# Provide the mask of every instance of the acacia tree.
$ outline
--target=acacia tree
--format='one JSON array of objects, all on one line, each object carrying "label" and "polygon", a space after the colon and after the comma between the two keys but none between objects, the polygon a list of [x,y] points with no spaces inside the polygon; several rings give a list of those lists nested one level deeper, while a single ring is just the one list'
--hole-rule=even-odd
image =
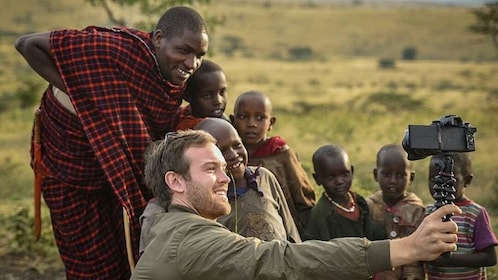
[{"label": "acacia tree", "polygon": [[[125,26],[129,24],[133,24],[139,28],[148,29],[153,29],[157,20],[167,8],[177,5],[182,5],[189,4],[187,5],[200,4],[209,4],[211,0],[83,0],[95,7],[100,7],[104,9],[109,19],[114,25]],[[139,11],[143,14],[146,19],[135,23],[126,22],[124,18],[116,16],[116,5],[118,8],[133,7],[138,7]],[[223,24],[225,18],[221,15],[215,16],[207,16],[205,19],[210,28],[210,31],[213,32],[216,26]]]},{"label": "acacia tree", "polygon": [[488,3],[483,7],[475,9],[472,11],[476,18],[477,22],[469,27],[470,30],[477,33],[484,34],[489,36],[494,46],[497,53],[498,58],[498,2],[494,2],[492,3]]}]

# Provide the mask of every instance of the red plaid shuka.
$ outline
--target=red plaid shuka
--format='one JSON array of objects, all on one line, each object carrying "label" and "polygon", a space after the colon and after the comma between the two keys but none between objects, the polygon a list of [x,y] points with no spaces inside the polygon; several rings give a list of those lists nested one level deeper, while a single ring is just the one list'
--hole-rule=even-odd
[{"label": "red plaid shuka", "polygon": [[178,130],[185,130],[192,129],[200,122],[205,118],[199,118],[192,115],[192,110],[191,105],[187,105],[179,108],[175,117],[175,129]]},{"label": "red plaid shuka", "polygon": [[151,34],[129,29],[113,29],[94,27],[88,27],[83,30],[64,30],[52,32],[50,40],[55,61],[77,114],[70,113],[55,100],[50,88],[43,95],[41,107],[41,125],[42,165],[51,175],[44,178],[42,185],[43,196],[50,209],[55,237],[69,279],[127,279],[131,276],[126,253],[121,207],[125,207],[131,219],[132,240],[134,257],[138,259],[138,245],[140,229],[138,219],[151,195],[145,188],[143,177],[143,153],[148,143],[163,137],[166,132],[174,129],[173,118],[182,100],[183,87],[172,86],[159,74],[149,41]]},{"label": "red plaid shuka", "polygon": [[263,157],[277,154],[281,151],[282,147],[286,146],[287,144],[285,140],[279,136],[274,136],[269,138],[250,155],[250,157]]}]

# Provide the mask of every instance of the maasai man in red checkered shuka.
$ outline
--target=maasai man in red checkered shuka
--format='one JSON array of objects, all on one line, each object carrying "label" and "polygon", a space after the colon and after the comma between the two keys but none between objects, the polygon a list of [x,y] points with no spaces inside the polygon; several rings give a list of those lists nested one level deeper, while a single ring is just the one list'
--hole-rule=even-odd
[{"label": "maasai man in red checkered shuka", "polygon": [[40,107],[41,115],[39,127],[42,151],[40,164],[45,174],[41,186],[44,198],[50,210],[54,234],[59,251],[66,268],[67,279],[128,279],[130,275],[123,225],[122,206],[126,209],[131,221],[132,250],[134,259],[138,259],[138,243],[140,231],[138,220],[151,193],[145,187],[143,176],[143,153],[148,144],[163,137],[166,132],[174,129],[174,115],[181,103],[185,82],[200,65],[208,47],[208,36],[204,20],[199,13],[189,7],[174,7],[167,10],[159,20],[156,29],[149,33],[126,28],[104,28],[92,26],[81,30],[62,30],[21,36],[16,43],[16,47],[33,69],[50,83],[42,98]]}]

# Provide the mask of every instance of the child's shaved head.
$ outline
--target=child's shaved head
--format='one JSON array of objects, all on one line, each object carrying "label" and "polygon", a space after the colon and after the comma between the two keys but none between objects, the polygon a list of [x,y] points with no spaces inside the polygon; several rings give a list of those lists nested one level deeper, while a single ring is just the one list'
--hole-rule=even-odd
[{"label": "child's shaved head", "polygon": [[252,101],[255,100],[259,100],[266,106],[264,106],[269,114],[271,115],[272,109],[272,103],[269,97],[263,93],[259,91],[251,90],[253,91],[248,91],[243,93],[238,96],[235,102],[234,109],[235,113],[239,111],[239,109],[240,105],[250,100]]}]

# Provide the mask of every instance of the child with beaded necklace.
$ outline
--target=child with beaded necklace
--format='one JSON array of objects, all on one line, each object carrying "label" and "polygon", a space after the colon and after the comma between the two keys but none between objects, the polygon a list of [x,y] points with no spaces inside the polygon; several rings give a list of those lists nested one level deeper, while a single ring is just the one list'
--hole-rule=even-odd
[{"label": "child with beaded necklace", "polygon": [[303,235],[303,240],[309,240],[314,239],[327,241],[334,238],[343,237],[366,237],[371,240],[386,239],[387,237],[385,231],[381,225],[372,221],[369,214],[369,210],[365,199],[360,195],[350,190],[353,177],[353,171],[354,167],[350,163],[349,157],[344,148],[338,145],[324,145],[315,151],[312,158],[314,169],[313,177],[318,185],[322,185],[324,189],[322,196],[312,210],[310,216],[309,220]]}]

